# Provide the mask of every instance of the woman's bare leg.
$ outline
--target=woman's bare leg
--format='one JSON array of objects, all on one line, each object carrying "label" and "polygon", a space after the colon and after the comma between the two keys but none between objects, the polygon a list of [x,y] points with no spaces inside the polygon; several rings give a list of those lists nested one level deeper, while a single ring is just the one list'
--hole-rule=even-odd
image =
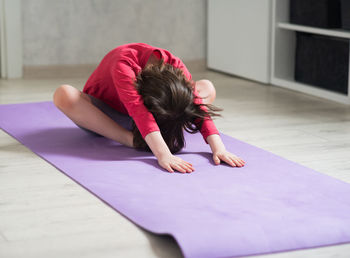
[{"label": "woman's bare leg", "polygon": [[203,99],[203,103],[206,104],[212,104],[214,101],[216,97],[216,91],[214,86],[211,82],[211,81],[205,79],[203,80],[196,81],[196,90],[201,98]]},{"label": "woman's bare leg", "polygon": [[131,147],[133,146],[133,134],[118,124],[96,107],[92,104],[88,95],[69,85],[61,85],[55,92],[53,98],[54,104],[67,116],[75,123],[81,126],[122,144]]}]

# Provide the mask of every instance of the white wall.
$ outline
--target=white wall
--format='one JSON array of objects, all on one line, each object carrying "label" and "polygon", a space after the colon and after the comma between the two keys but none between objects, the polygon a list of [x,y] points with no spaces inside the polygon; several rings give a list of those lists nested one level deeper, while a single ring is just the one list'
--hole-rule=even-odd
[{"label": "white wall", "polygon": [[64,0],[22,0],[23,46],[23,62],[25,66],[36,65],[81,64],[96,64],[111,49],[122,44],[132,42],[143,42],[167,49],[185,60],[191,60],[204,59],[206,46],[206,0],[200,0]]},{"label": "white wall", "polygon": [[22,43],[21,12],[21,0],[0,0],[0,67],[0,78],[20,78],[22,75]]}]

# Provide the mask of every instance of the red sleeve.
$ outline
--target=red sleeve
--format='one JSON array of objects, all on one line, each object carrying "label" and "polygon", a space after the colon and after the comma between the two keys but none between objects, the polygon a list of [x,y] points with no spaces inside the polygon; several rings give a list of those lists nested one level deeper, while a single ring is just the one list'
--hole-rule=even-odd
[{"label": "red sleeve", "polygon": [[[202,135],[206,143],[208,143],[206,139],[209,135],[216,134],[220,134],[211,118],[205,118],[203,122],[200,132]],[[179,58],[173,56],[172,61],[174,67],[181,69],[186,77],[190,82],[192,80],[192,76],[185,65],[184,64]],[[193,93],[195,97],[194,102],[196,104],[201,104],[203,103],[196,90],[195,88],[193,92]],[[207,111],[207,109],[204,105],[200,107],[205,111]],[[199,125],[199,121],[195,124]]]},{"label": "red sleeve", "polygon": [[153,116],[144,105],[142,98],[137,91],[134,85],[134,82],[136,78],[135,73],[127,62],[128,61],[118,61],[116,65],[112,67],[111,72],[111,77],[112,75],[114,85],[119,95],[120,99],[123,103],[127,110],[129,114],[133,119],[143,138],[148,134],[154,131],[160,131],[158,126]]},{"label": "red sleeve", "polygon": [[190,81],[192,80],[192,76],[183,62],[178,57],[172,56],[170,62],[168,62],[176,68],[178,68],[182,70],[186,78]]}]

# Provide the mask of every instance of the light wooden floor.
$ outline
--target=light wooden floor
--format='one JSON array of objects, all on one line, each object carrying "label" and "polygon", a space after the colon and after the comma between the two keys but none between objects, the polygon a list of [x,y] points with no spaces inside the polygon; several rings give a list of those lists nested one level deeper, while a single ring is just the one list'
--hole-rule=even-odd
[{"label": "light wooden floor", "polygon": [[[2,131],[0,131],[0,257],[60,257],[181,257],[181,251],[172,238],[151,234],[143,230],[109,207]],[[224,117],[216,121],[218,128],[224,133],[314,169],[320,172],[350,183],[350,107],[283,89],[259,84],[210,71],[192,73],[195,80],[206,78],[212,80],[218,91],[216,105],[224,108]],[[61,84],[68,83],[81,89],[88,76],[81,78],[71,78],[11,80],[0,80],[0,104],[51,100],[54,89]],[[258,256],[254,257],[350,257],[350,244]]]}]

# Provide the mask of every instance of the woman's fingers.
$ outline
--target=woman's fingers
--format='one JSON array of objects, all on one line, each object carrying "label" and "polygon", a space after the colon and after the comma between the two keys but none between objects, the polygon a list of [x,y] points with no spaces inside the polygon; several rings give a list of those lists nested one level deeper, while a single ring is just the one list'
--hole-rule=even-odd
[{"label": "woman's fingers", "polygon": [[224,154],[220,155],[215,155],[214,157],[214,161],[217,165],[219,163],[216,163],[216,158],[223,161],[228,164],[232,166],[236,166],[232,160],[230,159],[228,155],[223,155]]},{"label": "woman's fingers", "polygon": [[163,156],[158,159],[158,163],[161,167],[170,172],[178,171],[184,173],[188,172],[189,173],[193,171],[194,171],[194,169],[191,163],[187,162],[180,158],[173,155],[166,155],[164,156]]},{"label": "woman's fingers", "polygon": [[187,167],[190,171],[190,172],[194,171],[193,165],[191,163],[184,161],[185,163],[186,169]]},{"label": "woman's fingers", "polygon": [[178,160],[177,158],[176,163],[184,169],[187,171],[185,172],[191,172],[195,169],[193,169],[193,165],[190,163],[178,157]]},{"label": "woman's fingers", "polygon": [[234,163],[238,166],[240,166],[240,167],[245,165],[245,162],[239,158],[237,157],[232,158],[232,156],[231,159],[233,159]]},{"label": "woman's fingers", "polygon": [[184,173],[188,172],[187,171],[187,168],[185,166],[178,163],[174,163],[170,165],[173,167],[171,168],[173,168],[179,172]]},{"label": "woman's fingers", "polygon": [[186,172],[190,173],[191,172],[194,170],[190,167],[186,165],[182,165],[182,168],[184,168]]},{"label": "woman's fingers", "polygon": [[169,172],[173,173],[174,171],[170,165],[169,164],[166,168]]},{"label": "woman's fingers", "polygon": [[235,157],[229,156],[229,159],[236,165],[234,166],[239,166],[240,168],[241,165],[237,158]]},{"label": "woman's fingers", "polygon": [[180,164],[178,165],[181,166],[184,170],[185,168],[185,171],[189,173],[193,171],[194,170],[192,166],[193,165],[189,165],[185,163]]},{"label": "woman's fingers", "polygon": [[242,159],[235,155],[231,153],[229,153],[229,158],[238,166],[244,166],[245,163]]},{"label": "woman's fingers", "polygon": [[242,164],[243,167],[245,165],[245,161],[238,157],[237,156],[238,163],[239,161],[241,165]]},{"label": "woman's fingers", "polygon": [[174,164],[173,167],[178,171],[184,173],[186,173],[186,169],[184,169],[181,165],[177,164]]},{"label": "woman's fingers", "polygon": [[220,155],[218,156],[214,156],[214,161],[217,165],[218,164],[220,163],[216,161],[218,160],[221,160],[234,167],[241,167],[245,165],[245,162],[236,156],[234,155]]},{"label": "woman's fingers", "polygon": [[245,161],[244,161],[241,159],[239,159],[239,160],[243,167],[245,165]]},{"label": "woman's fingers", "polygon": [[191,163],[184,161],[183,162],[185,165],[193,168],[193,165]]},{"label": "woman's fingers", "polygon": [[224,156],[223,159],[225,162],[234,167],[238,165],[237,164],[236,165],[233,159],[232,159],[228,156]]},{"label": "woman's fingers", "polygon": [[172,167],[178,171],[184,173],[188,172],[189,173],[193,171],[194,171],[192,164],[187,162],[183,160],[178,160],[178,161],[172,164]]}]

